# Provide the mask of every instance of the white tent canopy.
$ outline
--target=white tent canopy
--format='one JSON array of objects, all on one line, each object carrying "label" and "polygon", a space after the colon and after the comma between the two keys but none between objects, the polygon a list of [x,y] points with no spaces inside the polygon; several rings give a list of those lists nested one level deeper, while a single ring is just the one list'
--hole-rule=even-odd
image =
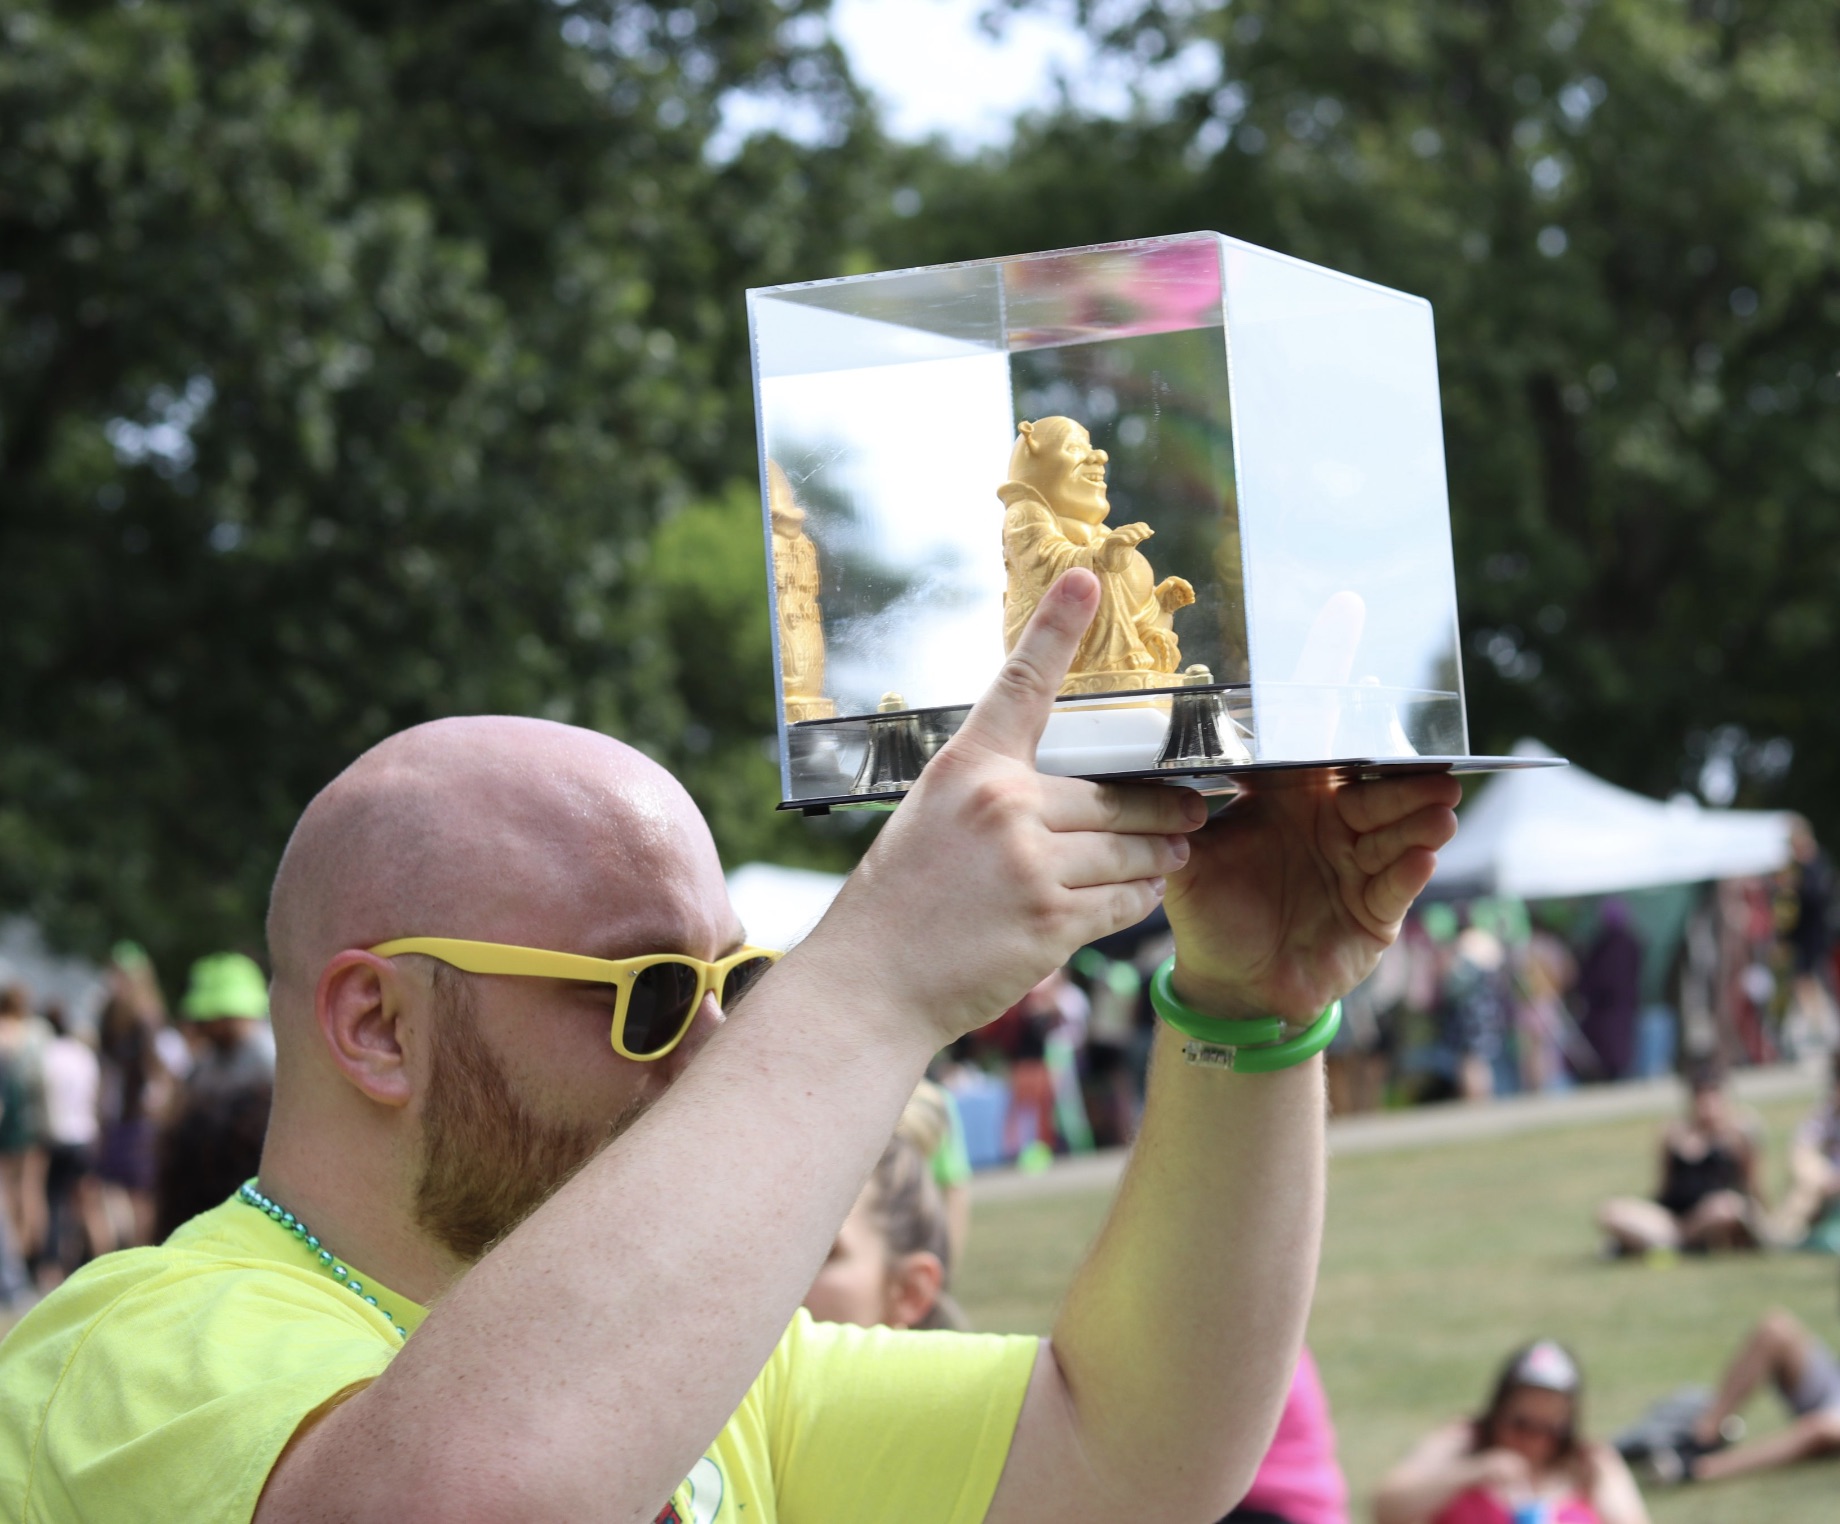
[{"label": "white tent canopy", "polygon": [[[1494,777],[1461,812],[1458,838],[1440,853],[1431,893],[1446,896],[1496,894],[1532,899],[1601,894],[1773,872],[1790,862],[1790,815],[1777,812],[1708,810],[1684,794],[1666,804],[1620,788],[1575,767],[1505,772]],[[1537,741],[1522,741],[1513,749],[1516,756],[1553,756]]]},{"label": "white tent canopy", "polygon": [[803,938],[823,915],[844,883],[844,875],[751,862],[732,870],[725,876],[730,897],[751,944],[784,950]]}]

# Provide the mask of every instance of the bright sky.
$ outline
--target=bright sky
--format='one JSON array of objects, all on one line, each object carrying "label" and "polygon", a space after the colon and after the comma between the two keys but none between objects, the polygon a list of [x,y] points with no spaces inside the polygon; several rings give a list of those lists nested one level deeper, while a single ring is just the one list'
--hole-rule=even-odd
[{"label": "bright sky", "polygon": [[1060,15],[1044,11],[1004,16],[996,39],[976,24],[989,0],[835,0],[831,24],[858,81],[880,98],[891,134],[910,141],[943,132],[961,149],[1003,141],[1017,113],[1053,102],[1056,70],[1075,77],[1090,70],[1093,51],[1089,42]]},{"label": "bright sky", "polygon": [[[960,152],[1005,142],[1017,115],[1054,104],[1059,78],[1069,79],[1084,110],[1119,116],[1131,110],[1133,87],[1154,99],[1218,79],[1218,52],[1212,45],[1195,45],[1151,71],[1097,58],[1093,46],[1071,22],[1071,6],[1058,4],[1020,14],[1001,12],[995,37],[977,24],[993,0],[834,0],[830,24],[858,82],[879,99],[886,127],[897,139],[920,140],[940,133]],[[764,99],[736,91],[724,105],[724,129],[711,148],[721,160],[752,131],[775,128],[798,138],[819,128],[816,119],[796,101]]]}]

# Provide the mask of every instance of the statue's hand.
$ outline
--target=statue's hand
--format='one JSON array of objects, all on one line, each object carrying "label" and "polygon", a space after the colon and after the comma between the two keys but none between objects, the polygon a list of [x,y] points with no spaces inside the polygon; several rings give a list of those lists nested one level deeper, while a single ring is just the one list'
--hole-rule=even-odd
[{"label": "statue's hand", "polygon": [[1183,578],[1173,576],[1165,579],[1155,587],[1155,597],[1160,607],[1166,612],[1172,613],[1176,610],[1191,605],[1195,602],[1195,594],[1191,584]]},{"label": "statue's hand", "polygon": [[1109,573],[1122,572],[1127,566],[1138,545],[1154,535],[1154,530],[1144,523],[1138,522],[1109,531],[1098,540],[1094,558],[1095,569]]}]

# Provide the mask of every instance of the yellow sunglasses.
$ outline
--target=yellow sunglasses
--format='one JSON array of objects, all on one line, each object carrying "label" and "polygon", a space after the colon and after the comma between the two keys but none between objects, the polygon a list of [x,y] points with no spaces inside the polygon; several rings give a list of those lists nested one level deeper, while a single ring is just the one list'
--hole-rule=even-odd
[{"label": "yellow sunglasses", "polygon": [[367,950],[382,958],[413,953],[428,956],[468,973],[543,978],[610,984],[617,992],[611,1028],[611,1044],[619,1055],[642,1063],[667,1056],[684,1038],[706,993],[713,991],[720,1005],[734,1004],[782,954],[768,949],[746,946],[713,963],[683,954],[656,954],[613,960],[506,944],[436,937],[409,937],[384,942]]}]

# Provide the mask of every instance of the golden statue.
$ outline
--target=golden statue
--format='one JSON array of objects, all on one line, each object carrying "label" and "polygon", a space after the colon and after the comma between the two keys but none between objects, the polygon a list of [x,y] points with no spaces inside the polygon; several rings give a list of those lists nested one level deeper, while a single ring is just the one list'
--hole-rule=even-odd
[{"label": "golden statue", "polygon": [[1006,510],[1003,539],[1007,586],[1004,608],[1004,650],[1011,650],[1042,596],[1061,573],[1077,565],[1095,572],[1102,588],[1098,611],[1077,652],[1061,692],[1073,694],[1176,687],[1212,681],[1203,668],[1181,671],[1179,643],[1173,629],[1173,612],[1196,601],[1191,585],[1179,576],[1156,581],[1151,564],[1137,548],[1155,532],[1143,522],[1103,528],[1109,509],[1105,476],[1107,453],[1093,447],[1088,430],[1070,418],[1055,416],[1021,424],[1009,467],[1010,480],[997,490]]},{"label": "golden statue", "polygon": [[778,463],[769,459],[767,467],[782,688],[787,723],[832,718],[835,714],[835,701],[823,696],[826,653],[819,600],[820,574],[816,547],[804,531],[805,511],[797,502],[789,478]]}]

